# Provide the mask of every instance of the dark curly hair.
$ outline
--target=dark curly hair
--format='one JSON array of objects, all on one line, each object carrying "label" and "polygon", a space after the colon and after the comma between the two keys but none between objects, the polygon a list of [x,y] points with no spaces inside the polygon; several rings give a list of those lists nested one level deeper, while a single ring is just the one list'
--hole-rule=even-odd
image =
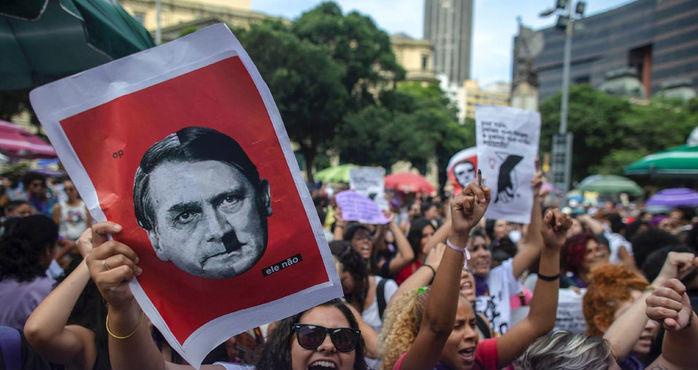
[{"label": "dark curly hair", "polygon": [[646,258],[654,251],[664,247],[680,245],[679,239],[675,236],[663,230],[654,228],[651,228],[636,235],[630,240],[633,250],[633,255],[637,266],[643,266]]},{"label": "dark curly hair", "polygon": [[352,292],[345,293],[345,298],[348,303],[355,304],[361,313],[365,304],[368,291],[369,283],[368,279],[369,273],[366,264],[361,256],[352,246],[350,242],[341,240],[343,241],[333,241],[329,243],[332,253],[342,265],[343,269],[351,275],[354,281],[354,286]]},{"label": "dark curly hair", "polygon": [[[358,324],[350,310],[340,299],[335,299],[324,303],[285,319],[281,320],[269,336],[262,352],[261,357],[256,366],[257,370],[291,370],[291,346],[295,338],[293,330],[293,325],[299,323],[303,315],[316,307],[324,306],[337,308],[345,317],[352,329],[358,330]],[[354,370],[367,370],[367,366],[364,358],[365,354],[365,345],[362,337],[358,345],[355,350],[355,355]]]},{"label": "dark curly hair", "polygon": [[411,246],[414,252],[415,259],[422,255],[422,252],[420,244],[422,237],[422,233],[424,228],[428,226],[433,226],[429,221],[424,218],[420,218],[412,221],[407,237],[407,239]]},{"label": "dark curly hair", "polygon": [[26,217],[8,219],[5,224],[5,231],[0,240],[0,279],[13,278],[21,282],[31,281],[36,278],[44,275],[48,266],[40,264],[41,258],[49,248],[54,246],[58,238],[58,226],[49,218],[43,215],[34,215]]}]

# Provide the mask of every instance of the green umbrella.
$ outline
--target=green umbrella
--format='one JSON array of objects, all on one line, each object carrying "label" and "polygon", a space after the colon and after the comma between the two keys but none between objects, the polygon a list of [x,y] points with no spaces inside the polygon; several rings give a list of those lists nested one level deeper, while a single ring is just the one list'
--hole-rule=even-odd
[{"label": "green umbrella", "polygon": [[613,194],[626,193],[633,196],[642,196],[644,192],[642,188],[632,180],[621,176],[611,175],[592,175],[582,180],[577,188],[583,192],[596,192],[600,194]]},{"label": "green umbrella", "polygon": [[698,177],[698,145],[691,146],[687,145],[683,145],[646,156],[624,168],[625,175],[647,175],[659,177],[672,177],[693,178]]},{"label": "green umbrella", "polygon": [[11,90],[31,88],[154,46],[153,42],[148,32],[115,1],[109,0],[1,0],[0,5],[0,76],[0,90]]},{"label": "green umbrella", "polygon": [[358,166],[351,164],[342,165],[326,168],[318,172],[314,175],[314,179],[326,183],[349,183],[349,171]]}]

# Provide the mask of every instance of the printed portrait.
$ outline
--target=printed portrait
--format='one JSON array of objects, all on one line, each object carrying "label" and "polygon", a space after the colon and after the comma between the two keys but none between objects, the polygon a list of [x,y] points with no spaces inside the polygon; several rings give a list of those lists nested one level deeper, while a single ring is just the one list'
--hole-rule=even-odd
[{"label": "printed portrait", "polygon": [[268,182],[260,177],[256,167],[235,140],[211,128],[199,127],[186,127],[165,137],[151,146],[142,157],[134,179],[134,211],[139,226],[145,230],[158,258],[163,261],[169,261],[189,274],[205,278],[220,279],[233,277],[250,269],[262,256],[267,246],[268,236],[267,219],[271,214],[270,192]]}]

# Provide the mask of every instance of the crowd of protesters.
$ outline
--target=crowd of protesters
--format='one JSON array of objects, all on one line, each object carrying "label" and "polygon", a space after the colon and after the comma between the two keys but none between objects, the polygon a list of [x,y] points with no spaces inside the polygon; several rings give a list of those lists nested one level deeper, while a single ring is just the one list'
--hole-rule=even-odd
[{"label": "crowd of protesters", "polygon": [[[609,202],[595,207],[575,204],[553,204],[541,188],[542,176],[536,173],[532,184],[534,199],[529,225],[483,218],[490,200],[489,190],[475,182],[448,199],[410,194],[388,194],[387,225],[371,225],[346,220],[325,187],[312,192],[342,284],[344,297],[314,307],[293,316],[232,337],[209,354],[203,369],[405,369],[698,369],[698,256],[698,221],[692,209],[677,209],[658,215],[645,212],[641,205],[622,205]],[[148,321],[131,294],[127,282],[142,273],[137,255],[130,247],[108,237],[121,232],[121,226],[108,222],[94,224],[73,183],[68,178],[47,178],[31,171],[20,178],[4,178],[0,206],[3,210],[0,251],[0,369],[191,369]],[[559,331],[558,302],[562,288],[578,293],[585,329],[578,332]]]}]

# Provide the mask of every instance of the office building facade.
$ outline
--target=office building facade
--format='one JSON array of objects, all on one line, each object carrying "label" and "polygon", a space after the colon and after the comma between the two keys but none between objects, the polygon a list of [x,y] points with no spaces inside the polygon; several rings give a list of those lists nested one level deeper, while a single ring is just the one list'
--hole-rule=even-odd
[{"label": "office building facade", "polygon": [[[571,72],[570,83],[588,83],[597,88],[609,87],[621,91],[626,85],[646,98],[678,85],[698,89],[698,0],[638,0],[622,6],[584,18],[577,22],[572,42]],[[562,84],[562,67],[564,43],[564,31],[554,27],[539,30],[543,37],[543,50],[534,57],[530,69],[535,75],[539,94],[542,100],[559,92]],[[516,64],[523,61],[513,58],[512,81],[525,80],[518,75],[527,69]],[[629,81],[630,76],[640,82],[632,87],[623,81]],[[514,41],[514,50],[519,40],[518,36]]]}]

